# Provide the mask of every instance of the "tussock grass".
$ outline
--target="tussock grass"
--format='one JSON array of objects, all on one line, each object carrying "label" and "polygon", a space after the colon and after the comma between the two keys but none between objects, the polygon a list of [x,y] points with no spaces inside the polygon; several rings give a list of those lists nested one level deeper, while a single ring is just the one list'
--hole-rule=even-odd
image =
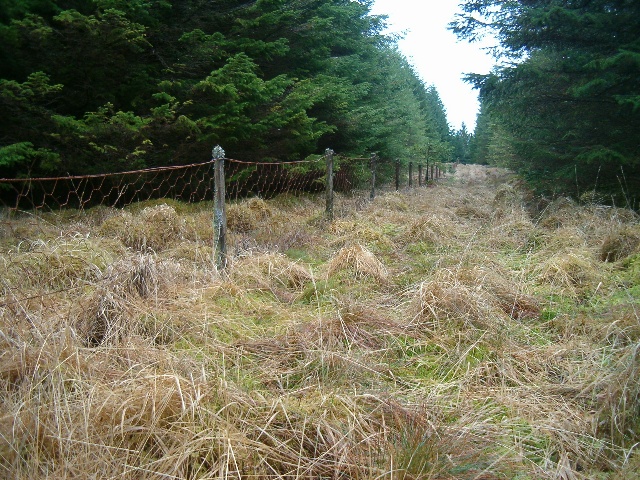
[{"label": "tussock grass", "polygon": [[227,225],[229,229],[235,232],[244,233],[256,229],[258,222],[272,216],[272,210],[268,206],[264,200],[257,198],[253,198],[246,201],[230,205],[227,210]]},{"label": "tussock grass", "polygon": [[343,247],[332,258],[327,267],[327,276],[330,277],[339,272],[346,272],[352,276],[355,280],[363,278],[370,278],[378,282],[385,282],[388,277],[388,272],[385,266],[376,257],[370,250],[359,244],[355,244]]},{"label": "tussock grass", "polygon": [[237,284],[249,288],[269,291],[282,301],[292,302],[300,295],[306,285],[314,279],[311,273],[303,264],[292,261],[283,255],[276,253],[266,253],[262,254],[248,255],[239,258],[233,263],[232,277]]},{"label": "tussock grass", "polygon": [[322,197],[281,195],[272,200],[250,199],[230,205],[230,265],[223,275],[212,264],[211,204],[193,205],[162,199],[118,210],[100,209],[3,220],[0,239],[0,478],[89,478],[434,479],[635,479],[639,476],[638,432],[640,348],[638,218],[633,212],[598,205],[596,196],[578,203],[559,198],[533,217],[529,211],[532,200],[510,173],[497,169],[460,165],[455,175],[424,188],[379,194],[373,202],[358,193],[337,198],[334,221],[324,220]]},{"label": "tussock grass", "polygon": [[99,230],[100,235],[119,239],[125,246],[142,251],[149,249],[156,251],[160,251],[182,240],[185,229],[185,220],[176,212],[175,208],[166,204],[153,205],[133,214],[128,211],[123,211],[118,215],[108,217],[102,224]]},{"label": "tussock grass", "polygon": [[108,240],[88,238],[80,235],[74,235],[69,237],[63,236],[47,240],[32,240],[19,242],[16,247],[10,249],[0,260],[0,267],[5,288],[18,289],[24,291],[28,289],[41,289],[52,290],[78,286],[85,282],[91,282],[100,276],[102,271],[124,251],[121,246]]},{"label": "tussock grass", "polygon": [[453,246],[457,244],[456,237],[459,233],[458,225],[446,217],[440,216],[424,216],[418,219],[414,219],[406,228],[401,237],[402,242],[406,245],[408,245],[420,242],[424,242],[435,247],[444,246]]},{"label": "tussock grass", "polygon": [[406,196],[399,192],[389,192],[378,196],[374,199],[375,207],[388,212],[406,212],[410,210],[409,202]]},{"label": "tussock grass", "polygon": [[536,275],[540,284],[549,286],[556,293],[573,298],[596,294],[599,289],[606,285],[607,275],[607,268],[595,259],[590,251],[578,249],[566,249],[549,255],[549,253],[538,254],[539,262],[531,267],[532,274]]},{"label": "tussock grass", "polygon": [[624,259],[629,256],[640,252],[640,226],[625,226],[613,232],[604,239],[600,249],[600,260],[607,262],[613,262]]},{"label": "tussock grass", "polygon": [[335,237],[330,243],[331,247],[342,246],[346,246],[355,242],[362,244],[366,248],[379,252],[387,252],[393,250],[394,246],[393,242],[386,233],[380,230],[380,226],[370,225],[361,221],[353,220],[339,220],[332,222],[329,226],[329,230]]}]

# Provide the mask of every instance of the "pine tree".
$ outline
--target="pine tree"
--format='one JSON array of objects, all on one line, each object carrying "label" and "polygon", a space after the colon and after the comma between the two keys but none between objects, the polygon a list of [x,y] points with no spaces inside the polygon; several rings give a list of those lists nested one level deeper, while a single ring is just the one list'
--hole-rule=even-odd
[{"label": "pine tree", "polygon": [[640,5],[637,1],[553,1],[503,2],[495,0],[483,0],[463,3],[464,14],[451,26],[461,38],[475,39],[488,28],[498,37],[502,57],[509,60],[498,70],[488,75],[478,75],[468,77],[480,90],[482,100],[502,141],[507,142],[512,156],[509,163],[532,180],[543,191],[551,185],[557,193],[575,194],[595,186],[620,193],[619,177],[625,172],[628,191],[640,191],[640,145],[636,140],[640,134]]}]

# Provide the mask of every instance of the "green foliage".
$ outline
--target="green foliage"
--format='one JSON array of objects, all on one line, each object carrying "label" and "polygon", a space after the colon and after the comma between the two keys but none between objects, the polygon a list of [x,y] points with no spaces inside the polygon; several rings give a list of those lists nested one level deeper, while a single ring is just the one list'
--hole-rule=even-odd
[{"label": "green foliage", "polygon": [[485,0],[463,3],[464,12],[451,27],[462,38],[475,39],[488,29],[493,31],[500,43],[498,52],[509,61],[489,75],[472,75],[467,78],[480,89],[485,119],[484,124],[478,123],[477,142],[473,155],[476,161],[487,161],[512,167],[533,180],[541,192],[578,196],[584,190],[597,188],[604,192],[622,197],[631,207],[634,201],[625,194],[640,190],[640,150],[636,139],[640,133],[640,87],[637,81],[640,75],[640,5],[636,2],[566,2],[554,1],[506,2]]},{"label": "green foliage", "polygon": [[473,140],[473,134],[468,132],[465,123],[462,123],[460,130],[454,133],[453,140],[454,153],[453,153],[455,161],[462,163],[471,163],[471,147]]},{"label": "green foliage", "polygon": [[31,142],[22,142],[5,146],[0,148],[0,176],[7,177],[13,176],[14,172],[26,169],[27,172],[54,172],[59,163],[59,155],[46,149],[40,148],[36,149]]},{"label": "green foliage", "polygon": [[385,19],[370,15],[371,1],[300,2],[296,0],[261,0],[249,3],[230,0],[168,2],[164,0],[95,0],[88,2],[53,0],[9,1],[0,6],[0,107],[4,114],[0,119],[0,141],[7,175],[20,176],[42,173],[97,173],[139,167],[178,164],[208,159],[212,144],[222,144],[229,155],[247,160],[299,160],[329,147],[344,155],[363,156],[375,151],[383,157],[403,159],[430,154],[444,161],[452,152],[445,112],[435,88],[425,86],[389,38],[382,35]]}]

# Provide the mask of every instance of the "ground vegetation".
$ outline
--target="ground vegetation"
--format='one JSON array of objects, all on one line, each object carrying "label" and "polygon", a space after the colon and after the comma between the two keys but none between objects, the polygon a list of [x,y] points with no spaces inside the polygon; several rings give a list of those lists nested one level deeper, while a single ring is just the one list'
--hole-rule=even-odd
[{"label": "ground vegetation", "polygon": [[100,207],[81,212],[71,210],[1,219],[0,228],[0,477],[19,479],[69,478],[176,479],[236,478],[525,479],[636,479],[640,471],[639,439],[640,372],[640,222],[635,212],[594,202],[583,206],[566,197],[540,206],[517,178],[502,169],[460,164],[456,174],[425,187],[378,194],[373,201],[338,194],[333,222],[325,219],[323,197],[282,195],[269,200],[254,198],[233,203],[234,222],[230,222],[230,265],[225,273],[215,271],[212,259],[211,205],[155,200],[118,210]]}]

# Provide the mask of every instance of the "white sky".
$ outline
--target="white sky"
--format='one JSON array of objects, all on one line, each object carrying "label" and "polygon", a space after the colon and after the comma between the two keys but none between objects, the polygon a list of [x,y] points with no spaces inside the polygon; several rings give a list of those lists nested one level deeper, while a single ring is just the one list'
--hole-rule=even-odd
[{"label": "white sky", "polygon": [[458,42],[456,36],[446,27],[458,11],[459,0],[376,0],[371,13],[388,15],[389,33],[405,33],[404,39],[399,42],[399,47],[426,85],[434,84],[445,107],[450,126],[456,130],[465,122],[468,131],[473,131],[479,106],[477,92],[461,79],[465,73],[489,73],[494,63],[493,58],[477,43]]}]

